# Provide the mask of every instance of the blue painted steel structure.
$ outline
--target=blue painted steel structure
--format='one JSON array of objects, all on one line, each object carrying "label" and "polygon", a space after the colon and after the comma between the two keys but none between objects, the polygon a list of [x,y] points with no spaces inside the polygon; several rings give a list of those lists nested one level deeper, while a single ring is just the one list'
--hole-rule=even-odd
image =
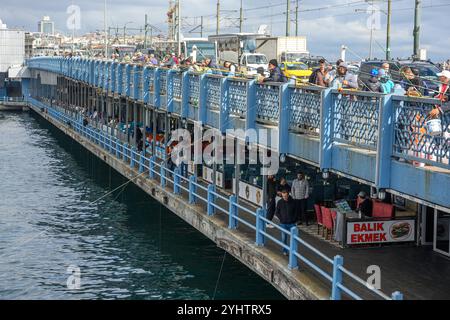
[{"label": "blue painted steel structure", "polygon": [[[80,115],[74,116],[61,107],[56,106],[52,107],[34,98],[27,98],[28,102],[35,107],[45,111],[55,120],[75,130],[78,134],[102,148],[117,159],[125,162],[133,169],[138,168],[140,174],[148,173],[148,177],[155,181],[159,180],[161,187],[168,187],[168,183],[172,184],[174,194],[181,196],[186,193],[191,205],[200,201],[207,205],[207,215],[212,216],[218,213],[228,215],[229,229],[238,229],[238,223],[245,225],[255,232],[255,244],[263,247],[269,239],[278,247],[287,250],[289,256],[288,269],[309,268],[331,284],[330,300],[341,300],[344,294],[351,299],[362,300],[361,296],[349,287],[349,282],[343,279],[344,274],[354,284],[359,286],[359,292],[370,293],[379,298],[387,300],[401,300],[404,296],[399,292],[395,292],[389,297],[379,290],[367,285],[367,283],[344,267],[343,257],[337,256],[331,259],[299,237],[299,230],[295,227],[287,231],[266,218],[265,212],[262,208],[254,211],[236,202],[236,195],[228,198],[216,190],[215,185],[198,183],[195,175],[188,177],[181,176],[179,169],[171,170],[166,167],[164,163],[157,163],[155,157],[148,158],[142,153],[138,153],[136,149],[120,142],[116,137],[89,125],[83,125]],[[285,244],[266,231],[265,224],[269,224],[289,238],[289,243]],[[331,267],[331,274],[310,259],[299,249],[300,245],[309,251],[307,256],[313,255],[314,259],[318,259],[324,264]],[[249,213],[252,222],[238,215],[238,211]],[[183,186],[182,181],[188,182],[188,187]],[[226,203],[228,207],[223,207],[220,203]]]},{"label": "blue painted steel structure", "polygon": [[[28,60],[27,65],[32,69],[49,71],[108,91],[112,91],[136,101],[140,101],[155,109],[168,112],[191,121],[199,121],[208,126],[217,128],[223,133],[230,128],[253,129],[268,128],[277,134],[277,141],[272,141],[271,146],[275,145],[279,152],[314,164],[322,170],[328,170],[364,182],[377,188],[397,192],[434,206],[450,208],[450,193],[441,191],[450,188],[450,129],[450,119],[442,118],[442,126],[447,135],[434,136],[423,130],[428,113],[439,101],[432,99],[410,98],[400,96],[295,86],[275,83],[258,84],[253,80],[222,77],[217,75],[181,72],[160,68],[94,60],[39,57]],[[434,170],[414,167],[410,164],[399,162],[398,159],[423,162],[445,170]]]}]

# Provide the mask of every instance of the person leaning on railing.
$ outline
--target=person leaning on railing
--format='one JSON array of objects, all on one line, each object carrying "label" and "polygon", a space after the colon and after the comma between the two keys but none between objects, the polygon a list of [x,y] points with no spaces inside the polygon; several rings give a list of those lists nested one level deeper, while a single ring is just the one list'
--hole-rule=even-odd
[{"label": "person leaning on railing", "polygon": [[438,106],[438,104],[430,113],[431,118],[436,118],[450,112],[450,71],[444,70],[443,72],[436,74],[439,78],[440,83],[439,88],[439,94],[434,97],[442,102],[442,105]]},{"label": "person leaning on railing", "polygon": [[402,88],[406,91],[406,95],[411,96],[418,96],[418,97],[426,95],[425,92],[424,88],[417,73],[418,73],[417,69],[416,68],[415,72],[409,67],[405,67],[400,70],[403,79],[401,80],[400,84]]},{"label": "person leaning on railing", "polygon": [[314,70],[309,79],[308,82],[312,84],[324,87],[328,87],[329,85],[329,81],[328,72],[331,71],[327,68],[325,59],[321,59],[320,61],[319,59],[319,66],[320,67],[315,70]]},{"label": "person leaning on railing", "polygon": [[348,67],[347,63],[343,62],[337,67],[337,71],[336,76],[333,80],[331,84],[331,88],[332,87],[340,89],[358,89],[358,84],[357,77],[354,75],[348,72]]},{"label": "person leaning on railing", "polygon": [[264,78],[262,82],[279,82],[283,83],[287,82],[287,79],[279,67],[278,64],[277,60],[273,59],[269,61],[269,70],[270,74],[268,78]]}]

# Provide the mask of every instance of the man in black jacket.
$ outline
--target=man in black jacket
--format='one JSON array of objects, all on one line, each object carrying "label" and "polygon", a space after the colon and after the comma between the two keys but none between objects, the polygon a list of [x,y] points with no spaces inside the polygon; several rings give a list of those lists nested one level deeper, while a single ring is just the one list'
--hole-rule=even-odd
[{"label": "man in black jacket", "polygon": [[[280,220],[280,227],[287,231],[282,233],[282,242],[289,245],[287,241],[288,239],[286,232],[290,233],[291,228],[296,226],[297,215],[295,203],[294,199],[290,196],[287,187],[281,191],[282,199],[278,201],[275,214]],[[283,254],[286,255],[290,252],[285,248],[283,248]]]},{"label": "man in black jacket", "polygon": [[281,70],[278,65],[278,64],[277,60],[273,59],[269,61],[269,68],[270,76],[267,78],[263,79],[263,82],[283,82],[281,83],[287,82],[287,78],[286,77]]}]

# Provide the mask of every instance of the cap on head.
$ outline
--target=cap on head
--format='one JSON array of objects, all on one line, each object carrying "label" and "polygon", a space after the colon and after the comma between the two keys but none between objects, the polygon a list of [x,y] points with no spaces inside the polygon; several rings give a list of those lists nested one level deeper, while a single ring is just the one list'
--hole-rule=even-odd
[{"label": "cap on head", "polygon": [[450,71],[446,70],[443,71],[439,73],[437,73],[437,76],[440,77],[444,77],[448,79],[450,79]]},{"label": "cap on head", "polygon": [[348,69],[348,64],[345,62],[343,62],[339,64],[338,67],[338,68],[342,68],[340,67],[347,69]]},{"label": "cap on head", "polygon": [[377,77],[379,74],[379,70],[375,68],[371,70],[371,75],[375,77]]},{"label": "cap on head", "polygon": [[362,192],[359,192],[358,197],[365,198],[366,198],[366,193],[364,191],[360,191]]}]

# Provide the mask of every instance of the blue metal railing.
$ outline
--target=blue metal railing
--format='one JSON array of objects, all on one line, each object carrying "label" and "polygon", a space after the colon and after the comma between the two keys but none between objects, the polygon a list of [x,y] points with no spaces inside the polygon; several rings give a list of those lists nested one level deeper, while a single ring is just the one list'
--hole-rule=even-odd
[{"label": "blue metal railing", "polygon": [[221,94],[221,76],[207,75],[206,78],[206,88],[207,92],[206,101],[206,105],[207,109],[212,110],[219,110],[220,108]]},{"label": "blue metal railing", "polygon": [[289,104],[291,115],[289,124],[289,128],[293,131],[318,134],[320,129],[321,114],[321,110],[323,102],[322,95],[323,89],[311,87],[305,87],[297,88],[294,86],[289,86],[290,96]]},{"label": "blue metal railing", "polygon": [[[155,157],[146,157],[145,153],[138,153],[134,147],[129,146],[107,132],[92,127],[83,125],[81,116],[69,112],[63,108],[57,106],[51,107],[33,98],[29,98],[28,102],[32,105],[47,111],[48,114],[58,121],[71,127],[82,136],[106,150],[106,151],[129,164],[131,168],[139,168],[140,175],[147,173],[149,178],[153,180],[159,180],[161,187],[167,187],[168,182],[172,184],[174,194],[180,195],[187,194],[190,204],[194,204],[201,200],[207,207],[207,215],[214,215],[218,211],[222,214],[228,215],[230,229],[237,229],[240,223],[255,231],[255,243],[263,247],[268,239],[288,252],[289,258],[288,268],[293,269],[306,266],[330,283],[331,289],[330,299],[341,300],[343,295],[356,300],[362,299],[361,295],[370,294],[382,299],[391,300],[400,300],[404,298],[401,293],[395,292],[389,297],[379,290],[370,286],[362,279],[344,267],[343,257],[337,256],[331,259],[308,243],[300,238],[298,227],[294,227],[290,230],[285,230],[266,218],[266,212],[262,209],[254,210],[236,202],[236,196],[227,197],[216,190],[215,186],[211,184],[204,184],[197,182],[197,177],[193,175],[188,177],[182,176],[179,167],[172,171],[165,166],[165,162],[158,163]],[[271,225],[283,235],[289,241],[283,242],[266,230],[267,223]],[[352,285],[359,284],[358,294],[354,289],[350,289],[348,284],[344,284],[343,276],[347,276],[348,280],[353,280]],[[314,258],[319,260],[321,265],[325,264],[325,268],[306,257],[306,253],[313,254]],[[250,216],[250,220],[238,214],[244,212]],[[225,203],[225,207],[219,204]]]},{"label": "blue metal railing", "polygon": [[[449,169],[450,167],[450,116],[447,114],[435,119],[430,119],[430,113],[436,106],[441,104],[437,99],[420,99],[408,97],[394,97],[393,102],[395,119],[394,128],[394,155],[412,161],[416,161]],[[428,121],[434,121],[437,125],[435,133],[428,130]]]},{"label": "blue metal railing", "polygon": [[23,102],[25,101],[23,97],[6,97],[2,96],[4,97],[0,97],[0,102],[2,102],[7,103],[5,102],[18,103]]},{"label": "blue metal railing", "polygon": [[275,124],[279,122],[281,105],[281,96],[280,91],[281,85],[278,83],[271,84],[258,84],[256,90],[256,112],[257,120],[264,122],[275,123]]},{"label": "blue metal railing", "polygon": [[364,148],[376,150],[377,146],[379,123],[379,114],[384,97],[384,95],[364,92],[342,91],[333,90],[332,94],[333,98],[333,108],[332,117],[334,121],[334,140],[337,141],[354,145]]},{"label": "blue metal railing", "polygon": [[245,118],[247,110],[247,101],[248,81],[244,80],[239,80],[231,78],[228,79],[229,85],[229,106],[230,114]]}]

